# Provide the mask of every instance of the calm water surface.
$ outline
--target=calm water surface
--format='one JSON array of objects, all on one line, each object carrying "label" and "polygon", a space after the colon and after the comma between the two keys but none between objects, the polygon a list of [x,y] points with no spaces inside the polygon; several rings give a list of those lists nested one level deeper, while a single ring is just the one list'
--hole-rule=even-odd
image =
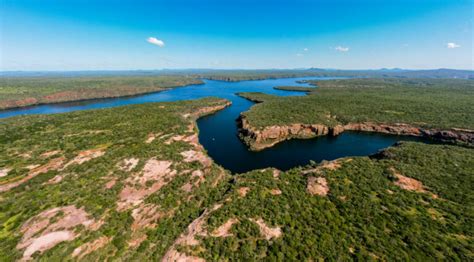
[{"label": "calm water surface", "polygon": [[259,152],[252,152],[238,139],[236,120],[241,112],[246,111],[254,104],[253,103],[234,94],[240,92],[261,92],[281,96],[300,96],[306,93],[276,90],[272,87],[289,85],[298,86],[309,86],[296,81],[314,79],[325,80],[334,78],[311,78],[293,78],[252,81],[230,82],[204,80],[204,85],[193,85],[161,92],[131,97],[106,99],[35,106],[25,108],[0,111],[0,118],[29,114],[42,114],[61,113],[81,110],[105,108],[134,104],[195,99],[205,97],[214,96],[231,100],[233,105],[212,115],[200,118],[197,122],[200,131],[199,136],[200,142],[205,148],[216,163],[235,173],[240,173],[259,168],[274,167],[284,170],[297,166],[308,164],[310,160],[317,161],[334,159],[347,156],[360,156],[372,154],[401,140],[421,141],[428,142],[420,138],[353,132],[346,132],[336,137],[325,136],[306,140],[291,140],[280,143],[273,147]]}]

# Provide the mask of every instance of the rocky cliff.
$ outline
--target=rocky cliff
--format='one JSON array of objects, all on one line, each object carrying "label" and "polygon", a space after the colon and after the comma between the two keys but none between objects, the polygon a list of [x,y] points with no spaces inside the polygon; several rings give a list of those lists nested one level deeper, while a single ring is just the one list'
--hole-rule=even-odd
[{"label": "rocky cliff", "polygon": [[474,145],[474,130],[458,129],[455,128],[447,130],[435,129],[426,129],[401,123],[389,124],[384,124],[368,122],[362,123],[351,123],[344,125],[337,125],[333,127],[320,124],[296,124],[277,126],[270,126],[260,129],[251,126],[249,122],[243,114],[238,118],[239,136],[249,147],[253,151],[258,151],[272,146],[283,141],[294,138],[303,139],[313,138],[318,136],[327,135],[336,136],[347,130],[352,131],[375,132],[387,134],[417,136],[430,138],[438,141],[460,143]]}]

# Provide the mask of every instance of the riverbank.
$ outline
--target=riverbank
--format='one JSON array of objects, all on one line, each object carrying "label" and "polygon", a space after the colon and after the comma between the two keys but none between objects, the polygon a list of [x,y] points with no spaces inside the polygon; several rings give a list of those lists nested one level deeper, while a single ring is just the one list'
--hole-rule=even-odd
[{"label": "riverbank", "polygon": [[332,127],[320,124],[295,124],[279,126],[271,126],[260,129],[251,126],[245,116],[241,115],[238,120],[239,135],[244,143],[253,151],[259,151],[273,146],[281,142],[292,139],[308,139],[326,135],[337,136],[345,131],[353,131],[370,132],[394,135],[410,136],[427,138],[435,141],[447,143],[459,144],[474,145],[474,130],[458,129],[450,129],[446,130],[434,129],[425,129],[404,124],[398,123],[394,124],[364,123],[351,123],[343,125],[337,125]]},{"label": "riverbank", "polygon": [[[257,151],[274,145],[282,141],[294,138],[304,139],[324,135],[336,136],[346,130],[351,131],[377,132],[387,134],[417,136],[447,142],[461,143],[470,145],[474,144],[474,109],[471,104],[474,97],[474,81],[464,80],[429,80],[411,79],[405,80],[383,79],[354,79],[350,80],[333,80],[317,82],[318,88],[307,88],[295,87],[296,91],[310,91],[306,97],[279,97],[258,93],[242,93],[238,95],[257,103],[250,110],[241,114],[238,121],[240,138],[253,150]],[[292,87],[284,87],[284,90],[292,90]]]},{"label": "riverbank", "polygon": [[197,84],[203,84],[203,80],[182,76],[138,76],[116,77],[74,77],[52,78],[43,77],[29,78],[0,78],[0,110],[19,108],[37,105],[41,105],[68,102],[74,102],[98,99],[123,97],[127,97],[162,91],[174,88]]}]

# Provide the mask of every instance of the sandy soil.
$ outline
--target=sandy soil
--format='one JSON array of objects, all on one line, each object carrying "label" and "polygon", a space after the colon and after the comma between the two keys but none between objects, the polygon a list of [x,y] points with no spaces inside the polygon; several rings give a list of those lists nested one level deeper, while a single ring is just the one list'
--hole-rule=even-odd
[{"label": "sandy soil", "polygon": [[394,176],[398,179],[395,183],[395,185],[396,185],[403,189],[411,191],[420,192],[427,192],[421,182],[415,179],[404,176],[399,172],[393,168],[390,168],[390,170]]},{"label": "sandy soil", "polygon": [[234,218],[231,218],[211,233],[211,236],[216,237],[228,237],[233,235],[230,231],[233,225],[239,222],[238,219]]},{"label": "sandy soil", "polygon": [[325,196],[329,193],[329,188],[326,179],[323,177],[308,177],[307,184],[307,191],[312,195],[316,195]]},{"label": "sandy soil", "polygon": [[269,240],[273,238],[277,238],[281,236],[282,232],[281,233],[281,228],[277,227],[272,228],[267,225],[261,218],[257,218],[259,219],[249,219],[252,221],[257,224],[259,228],[262,235],[267,240]]},{"label": "sandy soil", "polygon": [[276,188],[277,189],[273,189],[269,192],[273,195],[281,195],[282,193],[280,189]]},{"label": "sandy soil", "polygon": [[250,190],[250,188],[248,187],[240,187],[237,191],[240,197],[245,197]]},{"label": "sandy soil", "polygon": [[8,173],[13,169],[9,168],[4,168],[0,169],[0,177],[4,177],[8,175]]}]

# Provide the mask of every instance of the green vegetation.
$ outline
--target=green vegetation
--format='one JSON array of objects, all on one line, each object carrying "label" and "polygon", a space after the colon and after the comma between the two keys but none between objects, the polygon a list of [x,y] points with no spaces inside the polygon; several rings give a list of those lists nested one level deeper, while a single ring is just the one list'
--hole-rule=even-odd
[{"label": "green vegetation", "polygon": [[101,98],[128,96],[160,91],[169,88],[202,83],[201,78],[214,80],[231,81],[258,80],[277,78],[306,77],[374,77],[379,78],[383,77],[394,78],[419,77],[426,78],[455,78],[470,79],[474,78],[474,71],[464,70],[449,70],[445,69],[433,70],[417,70],[413,71],[405,70],[328,70],[314,68],[316,69],[274,70],[179,70],[149,71],[73,72],[69,73],[63,72],[21,72],[3,73],[3,77],[0,77],[0,109],[20,107],[40,104]]},{"label": "green vegetation", "polygon": [[126,77],[80,77],[44,78],[40,77],[22,78],[0,78],[0,109],[33,105],[38,104],[101,98],[105,98],[127,96],[159,91],[171,88],[194,84],[199,84],[203,82],[198,79],[181,76],[128,76]]},{"label": "green vegetation", "polygon": [[[474,129],[474,81],[470,80],[440,79],[435,80],[425,79],[352,79],[348,80],[335,80],[312,82],[318,86],[308,96],[298,97],[280,97],[255,93],[239,94],[251,100],[263,102],[254,106],[247,112],[243,113],[252,126],[259,128],[275,125],[286,125],[294,123],[335,125],[340,124],[368,122],[385,123],[403,123],[426,128],[459,128]],[[307,91],[307,88],[295,87],[284,87],[285,90]]]},{"label": "green vegetation", "polygon": [[[97,230],[86,230],[80,227],[74,230],[81,234],[72,241],[63,242],[41,255],[42,260],[64,260],[80,245],[104,236],[112,239],[106,246],[84,259],[91,260],[103,260],[115,257],[125,260],[156,260],[164,254],[174,241],[207,206],[220,199],[229,175],[215,164],[207,166],[198,161],[186,162],[180,153],[191,150],[202,151],[188,142],[171,139],[180,135],[187,136],[197,133],[197,129],[189,130],[194,118],[184,118],[181,114],[194,113],[204,107],[224,105],[224,100],[210,98],[192,101],[171,103],[155,103],[100,110],[84,111],[53,115],[39,115],[2,119],[0,123],[0,170],[9,169],[8,175],[0,177],[0,188],[23,178],[30,172],[31,165],[43,165],[62,157],[66,158],[60,168],[42,173],[30,180],[0,194],[0,261],[13,261],[21,258],[24,250],[15,248],[22,238],[21,226],[29,219],[51,208],[74,205],[78,208],[84,207],[86,212],[97,221],[103,220],[104,224]],[[158,191],[143,199],[140,205],[121,211],[117,210],[123,188],[130,182],[126,179],[140,173],[150,159],[172,162],[169,174],[171,180]],[[144,225],[156,223],[155,227],[139,226],[133,229],[132,211],[144,205],[154,206],[157,210],[149,214],[143,214],[145,218],[158,213],[167,214],[151,220]],[[105,154],[80,164],[65,165],[81,153],[92,149],[101,149]],[[139,159],[137,165],[130,172],[118,168],[124,159]],[[129,247],[129,242],[143,235],[147,236],[139,247]],[[134,188],[149,188],[156,180],[150,180],[144,185],[135,184]],[[192,177],[193,170],[202,170],[204,177]],[[181,189],[188,182],[194,185],[188,190]],[[107,189],[106,184],[116,180],[115,185]],[[41,154],[59,151],[51,156]],[[61,177],[58,183],[53,182],[55,177]],[[156,137],[150,143],[150,137]]]},{"label": "green vegetation", "polygon": [[[474,185],[474,150],[455,146],[429,145],[418,143],[403,143],[384,152],[381,159],[362,157],[337,160],[341,167],[327,168],[310,166],[303,168],[298,168],[282,173],[276,179],[272,170],[250,172],[236,176],[224,206],[210,215],[208,219],[208,229],[210,233],[230,219],[238,219],[228,232],[232,236],[204,238],[202,245],[188,250],[209,260],[235,260],[240,261],[265,260],[274,261],[363,260],[415,260],[419,261],[436,260],[470,261],[474,260],[474,228],[474,199],[471,192]],[[425,192],[416,192],[403,189],[395,184],[394,172],[423,182]],[[329,189],[327,196],[309,194],[307,190],[308,179],[312,176],[326,178]],[[281,228],[281,236],[266,241],[253,220],[262,218],[269,228]],[[238,194],[239,189],[248,187],[248,192],[244,197]],[[280,189],[281,195],[270,193],[276,189]],[[314,170],[306,175],[303,170]]]},{"label": "green vegetation", "polygon": [[315,91],[315,88],[313,87],[308,87],[290,86],[276,86],[278,87],[274,87],[274,89],[286,91],[293,91],[306,92],[310,92]]},{"label": "green vegetation", "polygon": [[176,74],[189,74],[196,77],[216,80],[231,81],[254,80],[260,80],[272,78],[305,77],[311,76],[316,77],[353,77],[364,78],[368,77],[377,78],[451,78],[474,79],[474,72],[470,70],[453,70],[447,69],[425,70],[341,70],[323,69],[315,68],[310,69],[278,70],[194,70],[182,72],[177,71]]},{"label": "green vegetation", "polygon": [[[373,157],[359,157],[297,168],[281,173],[271,169],[254,171],[232,177],[224,169],[209,161],[196,139],[195,117],[224,107],[226,100],[209,98],[192,101],[144,104],[107,109],[75,112],[64,114],[15,117],[0,121],[0,192],[0,235],[0,258],[4,261],[14,261],[23,257],[33,241],[45,241],[44,237],[53,232],[74,232],[74,238],[54,243],[42,252],[33,253],[32,258],[39,260],[56,260],[81,259],[86,261],[105,260],[158,260],[166,255],[196,256],[210,260],[345,260],[349,259],[416,260],[442,259],[468,261],[474,259],[473,249],[474,199],[471,193],[474,183],[474,149],[455,146],[407,143],[391,148]],[[326,195],[313,195],[307,192],[309,177],[325,177],[329,191]],[[403,189],[396,185],[400,174],[422,182],[419,192]],[[81,207],[87,216],[87,221],[72,227],[65,206],[78,213],[70,219],[80,220]],[[234,221],[226,230],[220,227],[232,217]],[[17,186],[5,190],[5,186],[21,181]],[[21,180],[34,173],[39,173],[26,182]],[[137,163],[124,168],[124,160]],[[41,220],[48,212],[52,212],[52,218]],[[27,233],[36,228],[41,228],[33,234]],[[261,94],[261,100],[270,98]],[[91,157],[90,152],[100,153]]]}]

